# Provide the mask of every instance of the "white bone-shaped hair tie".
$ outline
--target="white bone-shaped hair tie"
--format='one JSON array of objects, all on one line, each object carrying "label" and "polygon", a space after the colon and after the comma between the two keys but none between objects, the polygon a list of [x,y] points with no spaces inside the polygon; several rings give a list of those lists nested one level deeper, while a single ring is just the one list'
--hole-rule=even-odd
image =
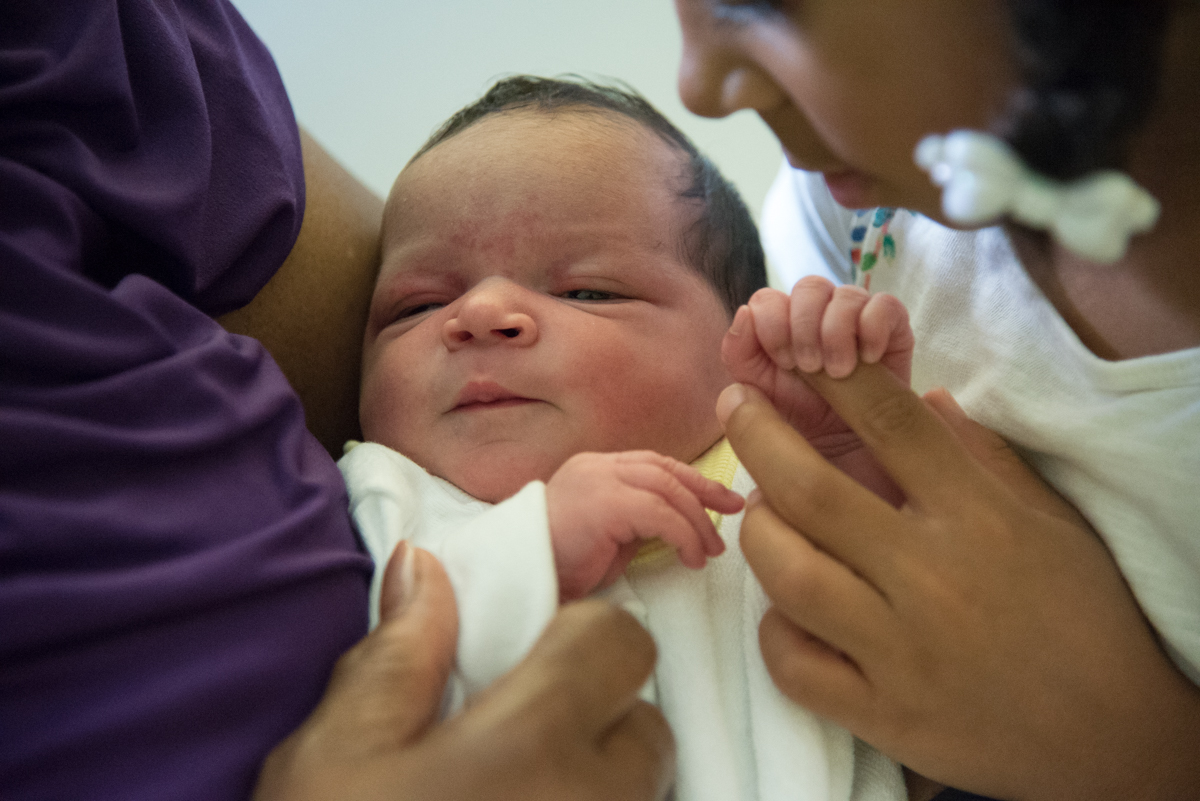
[{"label": "white bone-shaped hair tie", "polygon": [[958,130],[945,136],[931,135],[922,139],[913,155],[917,164],[930,173],[932,182],[943,188],[942,205],[948,220],[965,225],[981,225],[1007,216],[1032,228],[1049,231],[1061,245],[1083,257],[1101,263],[1113,263],[1124,255],[1132,235],[1152,229],[1160,213],[1160,203],[1124,173],[1109,170],[1097,172],[1070,182],[1057,181],[1030,170],[1010,147],[995,136],[976,131]]}]

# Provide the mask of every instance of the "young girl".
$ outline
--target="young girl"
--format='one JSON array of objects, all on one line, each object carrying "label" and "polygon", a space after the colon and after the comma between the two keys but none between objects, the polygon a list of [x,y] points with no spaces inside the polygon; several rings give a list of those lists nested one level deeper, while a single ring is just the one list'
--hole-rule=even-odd
[{"label": "young girl", "polygon": [[[920,400],[875,369],[863,366],[842,382],[814,374],[809,380],[862,436],[909,497],[903,514],[887,508],[820,462],[752,390],[732,388],[721,399],[727,434],[767,501],[749,508],[741,537],[745,555],[775,604],[762,623],[763,656],[783,691],[937,781],[1004,798],[1171,798],[1200,787],[1196,740],[1200,727],[1200,499],[1200,273],[1177,262],[1200,245],[1200,11],[1194,2],[1080,3],[1025,0],[729,3],[676,0],[685,40],[680,92],[692,110],[713,117],[753,108],[777,134],[792,165],[810,174],[785,174],[764,217],[769,238],[818,255],[841,279],[892,292],[909,306],[917,339],[914,386],[950,388],[969,414],[1005,438],[1083,517],[1038,483],[993,436],[974,427],[944,391]],[[777,365],[803,364],[804,342],[793,341]]]}]

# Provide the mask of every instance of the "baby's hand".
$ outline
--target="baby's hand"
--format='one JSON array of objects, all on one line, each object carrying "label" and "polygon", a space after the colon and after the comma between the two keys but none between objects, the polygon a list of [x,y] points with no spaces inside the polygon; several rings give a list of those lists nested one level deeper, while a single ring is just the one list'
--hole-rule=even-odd
[{"label": "baby's hand", "polygon": [[826,279],[810,275],[797,283],[790,297],[773,289],[760,289],[737,314],[722,344],[722,358],[735,381],[755,386],[771,400],[783,417],[831,462],[896,506],[903,501],[903,494],[865,448],[856,434],[802,378],[801,373],[826,372],[834,378],[850,376],[859,360],[868,363],[880,362],[907,384],[910,379],[914,338],[906,310],[897,298],[884,294],[871,295],[856,286],[835,286]]},{"label": "baby's hand", "polygon": [[849,376],[859,360],[868,363],[881,362],[907,385],[910,378],[914,338],[904,306],[893,296],[881,293],[872,295],[858,286],[836,286],[824,278],[809,275],[796,283],[790,298],[775,290],[759,290],[749,302],[759,343],[778,368],[785,370],[795,368],[807,374],[824,370],[834,379]]},{"label": "baby's hand", "polygon": [[549,480],[546,491],[550,531],[563,602],[582,597],[615,581],[634,557],[642,541],[657,537],[678,549],[680,562],[691,568],[703,568],[707,558],[723,553],[724,545],[706,511],[706,507],[726,515],[740,511],[744,502],[742,497],[675,459],[648,450],[614,453],[580,453],[566,461]]},{"label": "baby's hand", "polygon": [[851,374],[859,359],[867,363],[881,362],[906,383],[910,380],[914,339],[905,308],[896,298],[885,294],[870,295],[858,286],[835,286],[824,278],[809,276],[796,283],[790,298],[779,290],[761,289],[752,296],[746,308],[739,311],[722,344],[722,357],[734,380],[757,387],[766,394],[789,421],[811,441],[844,426],[832,415],[826,403],[805,384],[798,372],[813,373],[823,370],[837,379]]}]

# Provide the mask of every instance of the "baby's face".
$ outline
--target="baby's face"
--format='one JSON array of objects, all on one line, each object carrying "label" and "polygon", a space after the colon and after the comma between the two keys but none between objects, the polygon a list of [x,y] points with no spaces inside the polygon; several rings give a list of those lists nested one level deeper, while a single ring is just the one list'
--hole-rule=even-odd
[{"label": "baby's face", "polygon": [[687,462],[694,459],[721,436],[713,406],[722,388],[732,382],[720,361],[719,346],[729,318],[715,292],[681,257],[680,233],[699,211],[675,198],[683,179],[685,159],[650,131],[606,114],[518,112],[488,117],[427,152],[398,177],[386,209],[382,269],[373,296],[364,346],[361,422],[365,438],[392,447],[478,498],[497,502],[533,479],[545,479],[577,452],[652,449]]}]

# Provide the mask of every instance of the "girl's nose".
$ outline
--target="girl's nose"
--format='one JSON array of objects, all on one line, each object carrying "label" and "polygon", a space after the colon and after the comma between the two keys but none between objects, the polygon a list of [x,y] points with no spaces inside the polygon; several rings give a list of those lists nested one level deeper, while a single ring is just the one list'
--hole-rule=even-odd
[{"label": "girl's nose", "polygon": [[503,278],[487,278],[474,287],[460,299],[456,314],[443,324],[442,337],[446,347],[453,352],[473,344],[477,346],[503,345],[523,347],[535,344],[539,331],[527,303],[522,298],[526,290]]},{"label": "girl's nose", "polygon": [[698,3],[678,0],[677,4],[683,30],[684,40],[678,78],[678,89],[681,100],[690,111],[704,117],[723,117],[740,110],[769,111],[781,105],[786,99],[779,87],[761,68],[732,46],[724,42],[705,11],[694,8]]}]

